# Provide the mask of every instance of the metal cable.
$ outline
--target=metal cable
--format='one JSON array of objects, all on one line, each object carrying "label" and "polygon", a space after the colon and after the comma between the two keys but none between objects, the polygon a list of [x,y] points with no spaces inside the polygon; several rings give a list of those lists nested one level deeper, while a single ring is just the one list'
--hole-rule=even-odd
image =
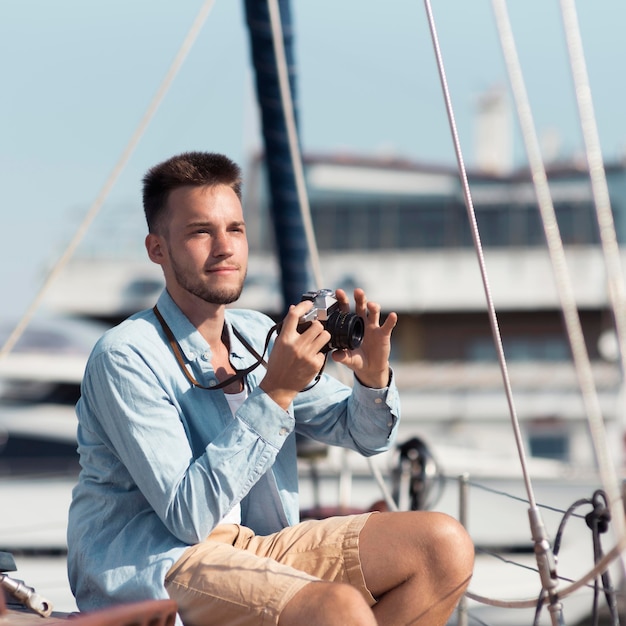
[{"label": "metal cable", "polygon": [[[467,480],[467,485],[474,488],[496,495],[504,497],[513,501],[528,504],[528,500],[526,499],[508,492],[488,486],[472,480]],[[564,514],[566,511],[557,507],[540,503],[537,503],[536,507],[555,513]],[[443,480],[458,482],[458,476],[443,476]],[[585,517],[583,516],[574,514],[574,517]]]},{"label": "metal cable", "polygon": [[510,415],[528,499],[532,506],[535,506],[535,498],[527,466],[526,456],[519,423],[514,404],[510,380],[497,318],[487,274],[485,262],[472,199],[458,134],[441,52],[433,14],[429,0],[424,0],[432,40],[452,137],[473,239],[478,261],[487,304],[488,313],[501,372]]},{"label": "metal cable", "polygon": [[[617,545],[594,566],[584,577],[577,581],[559,575],[559,581],[570,583],[569,587],[559,590],[559,596],[564,598],[584,586],[588,586],[600,574],[604,571],[620,553],[620,546]],[[537,597],[525,599],[503,600],[488,598],[476,593],[472,590],[468,590],[465,595],[469,598],[480,603],[502,608],[531,608],[537,605]],[[527,500],[501,490],[492,488],[471,480],[468,485],[475,488],[522,503],[527,503]],[[503,557],[487,550],[481,550],[481,553],[487,554],[507,564],[537,572],[538,570]],[[538,503],[537,506],[555,513],[567,514],[568,511],[547,505]],[[571,511],[570,517],[583,518],[583,516]],[[445,476],[447,481],[457,480],[457,477]]]},{"label": "metal cable", "polygon": [[48,274],[35,298],[15,328],[0,349],[0,359],[7,355],[13,348],[31,321],[42,302],[45,295],[53,283],[69,261],[97,215],[137,146],[146,129],[188,54],[200,31],[202,26],[211,10],[215,0],[206,0],[197,16],[159,88],[101,190],[86,214],[66,249]]}]

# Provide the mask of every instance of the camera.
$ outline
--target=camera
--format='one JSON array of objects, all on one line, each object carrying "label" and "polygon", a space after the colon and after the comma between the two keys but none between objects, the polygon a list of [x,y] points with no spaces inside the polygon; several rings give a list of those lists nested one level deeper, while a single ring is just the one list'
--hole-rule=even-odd
[{"label": "camera", "polygon": [[314,321],[320,321],[331,336],[330,342],[320,351],[327,352],[337,349],[354,349],[360,346],[364,335],[364,322],[361,317],[353,313],[341,311],[338,302],[335,297],[335,292],[329,289],[323,289],[316,291],[308,291],[302,295],[301,301],[310,301],[314,304],[312,310],[301,317],[298,326],[298,331],[303,332]]}]

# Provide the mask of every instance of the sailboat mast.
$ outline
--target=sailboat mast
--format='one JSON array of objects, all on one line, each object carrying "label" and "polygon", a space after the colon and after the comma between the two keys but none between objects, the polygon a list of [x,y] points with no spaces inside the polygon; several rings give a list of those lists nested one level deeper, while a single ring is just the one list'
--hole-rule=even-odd
[{"label": "sailboat mast", "polygon": [[[270,208],[281,275],[281,286],[284,308],[300,300],[303,293],[311,288],[311,277],[305,229],[298,199],[294,167],[290,155],[286,116],[281,99],[278,68],[274,49],[268,4],[257,0],[245,0],[246,19],[250,38],[252,59],[255,72],[257,96],[260,108],[266,167],[269,185]],[[293,41],[294,37],[289,0],[279,0],[284,47],[295,116],[297,119],[296,77]]]}]

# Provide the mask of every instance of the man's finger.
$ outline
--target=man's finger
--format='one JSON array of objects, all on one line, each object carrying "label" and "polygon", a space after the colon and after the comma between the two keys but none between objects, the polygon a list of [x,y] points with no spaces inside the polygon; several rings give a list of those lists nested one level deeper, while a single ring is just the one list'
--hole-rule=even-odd
[{"label": "man's finger", "polygon": [[290,305],[287,314],[284,319],[282,325],[282,329],[291,332],[295,331],[299,322],[301,317],[308,313],[312,308],[312,303],[309,301],[303,301],[295,305]]}]

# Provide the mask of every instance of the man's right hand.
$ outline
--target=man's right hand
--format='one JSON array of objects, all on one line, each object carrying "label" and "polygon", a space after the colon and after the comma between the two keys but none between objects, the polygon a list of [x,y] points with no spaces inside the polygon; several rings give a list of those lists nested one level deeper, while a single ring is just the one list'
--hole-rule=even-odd
[{"label": "man's right hand", "polygon": [[330,334],[319,321],[312,322],[302,333],[297,330],[299,319],[313,307],[311,301],[304,301],[291,306],[282,323],[281,328],[268,359],[267,372],[260,385],[264,392],[268,394],[279,406],[286,410],[299,391],[306,387],[323,367],[325,354],[320,351],[330,340]]}]

